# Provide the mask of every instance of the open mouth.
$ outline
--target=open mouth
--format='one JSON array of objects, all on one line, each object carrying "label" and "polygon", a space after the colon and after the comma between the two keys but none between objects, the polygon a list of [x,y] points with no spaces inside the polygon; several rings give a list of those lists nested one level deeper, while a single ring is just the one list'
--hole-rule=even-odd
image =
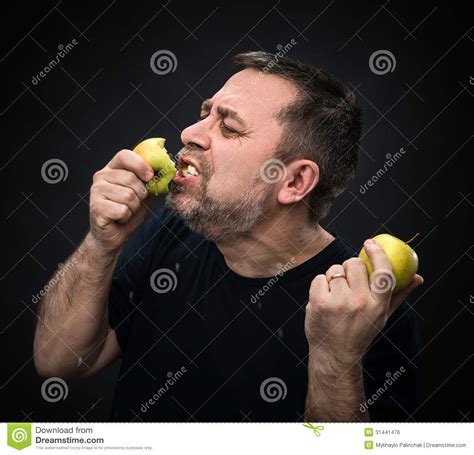
[{"label": "open mouth", "polygon": [[185,178],[197,177],[200,176],[200,167],[198,162],[189,155],[179,156],[179,164],[178,175]]},{"label": "open mouth", "polygon": [[179,171],[182,176],[186,178],[194,176],[196,177],[200,175],[197,169],[192,165],[191,164],[183,163],[184,164],[180,167]]}]

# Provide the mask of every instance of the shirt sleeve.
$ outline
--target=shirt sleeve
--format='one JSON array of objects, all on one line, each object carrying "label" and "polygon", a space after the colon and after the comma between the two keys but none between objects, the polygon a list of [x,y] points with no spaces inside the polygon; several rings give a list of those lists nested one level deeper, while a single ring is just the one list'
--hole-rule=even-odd
[{"label": "shirt sleeve", "polygon": [[416,412],[419,395],[421,370],[419,362],[419,356],[421,344],[419,317],[406,299],[389,319],[382,332],[375,338],[364,359],[364,382],[366,397],[366,402],[361,404],[361,410],[368,410],[371,421],[412,421],[412,415]]},{"label": "shirt sleeve", "polygon": [[128,337],[136,308],[140,303],[148,279],[150,275],[149,271],[160,241],[163,221],[166,215],[164,206],[158,212],[151,215],[128,240],[119,258],[113,273],[108,302],[108,309],[109,325],[115,331],[118,342],[123,354],[127,348]]}]

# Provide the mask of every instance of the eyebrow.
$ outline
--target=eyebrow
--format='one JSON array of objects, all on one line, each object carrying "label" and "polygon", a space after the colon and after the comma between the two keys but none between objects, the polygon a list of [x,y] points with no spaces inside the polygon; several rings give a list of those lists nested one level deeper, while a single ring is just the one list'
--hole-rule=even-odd
[{"label": "eyebrow", "polygon": [[[227,107],[223,107],[219,106],[217,109],[218,114],[223,118],[229,118],[234,120],[241,124],[243,127],[247,127],[246,122],[238,114],[235,110]],[[213,104],[210,99],[206,99],[202,104],[201,111],[210,112]]]}]

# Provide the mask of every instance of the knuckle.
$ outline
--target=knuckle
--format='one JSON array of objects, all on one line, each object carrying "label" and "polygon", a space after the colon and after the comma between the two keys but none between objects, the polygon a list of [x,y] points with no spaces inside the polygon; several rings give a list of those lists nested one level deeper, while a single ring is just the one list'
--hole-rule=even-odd
[{"label": "knuckle", "polygon": [[353,311],[364,311],[367,305],[367,301],[365,297],[357,295],[352,298],[352,306]]},{"label": "knuckle", "polygon": [[97,215],[98,211],[97,205],[96,203],[91,201],[90,206],[90,213],[94,218]]},{"label": "knuckle", "polygon": [[120,164],[122,166],[130,160],[130,154],[134,152],[131,151],[126,149],[121,149],[116,155],[117,160]]},{"label": "knuckle", "polygon": [[96,197],[97,194],[99,189],[98,186],[98,182],[96,182],[92,184],[91,189],[91,194],[90,196],[91,200]]},{"label": "knuckle", "polygon": [[117,209],[117,214],[120,218],[124,218],[128,215],[129,211],[128,207],[124,205],[121,204]]},{"label": "knuckle", "polygon": [[124,191],[124,196],[128,204],[134,202],[135,198],[135,192],[130,188],[124,188],[123,193]]},{"label": "knuckle", "polygon": [[93,182],[95,182],[103,178],[104,176],[105,171],[106,170],[102,169],[97,171],[93,174]]},{"label": "knuckle", "polygon": [[146,199],[148,195],[148,191],[146,187],[143,183],[140,183],[139,187],[138,188],[138,193],[140,197],[142,200]]},{"label": "knuckle", "polygon": [[345,261],[343,265],[345,266],[352,267],[357,267],[366,266],[361,258],[351,257]]},{"label": "knuckle", "polygon": [[319,274],[315,276],[311,283],[311,287],[315,287],[320,285],[322,279],[326,280],[326,278],[324,274]]},{"label": "knuckle", "polygon": [[105,190],[107,183],[105,180],[98,180],[92,185],[91,189],[91,193],[92,192],[95,194],[99,193]]},{"label": "knuckle", "polygon": [[117,156],[119,156],[121,158],[127,157],[131,151],[127,149],[121,149],[118,153],[117,151]]},{"label": "knuckle", "polygon": [[343,267],[339,264],[335,264],[331,266],[330,266],[326,273],[326,274],[330,273],[334,273],[335,271],[340,270],[340,267]]},{"label": "knuckle", "polygon": [[135,184],[137,179],[135,175],[131,172],[126,172],[123,177],[123,181],[127,186],[131,187]]}]

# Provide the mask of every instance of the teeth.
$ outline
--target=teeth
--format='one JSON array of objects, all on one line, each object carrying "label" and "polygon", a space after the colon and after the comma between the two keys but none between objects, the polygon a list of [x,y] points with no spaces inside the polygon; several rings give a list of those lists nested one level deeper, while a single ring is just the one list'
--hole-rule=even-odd
[{"label": "teeth", "polygon": [[180,171],[182,176],[184,177],[193,176],[198,176],[199,174],[194,166],[186,164],[183,164]]},{"label": "teeth", "polygon": [[192,165],[188,165],[187,169],[187,173],[194,176],[198,176],[199,175],[197,171]]}]

